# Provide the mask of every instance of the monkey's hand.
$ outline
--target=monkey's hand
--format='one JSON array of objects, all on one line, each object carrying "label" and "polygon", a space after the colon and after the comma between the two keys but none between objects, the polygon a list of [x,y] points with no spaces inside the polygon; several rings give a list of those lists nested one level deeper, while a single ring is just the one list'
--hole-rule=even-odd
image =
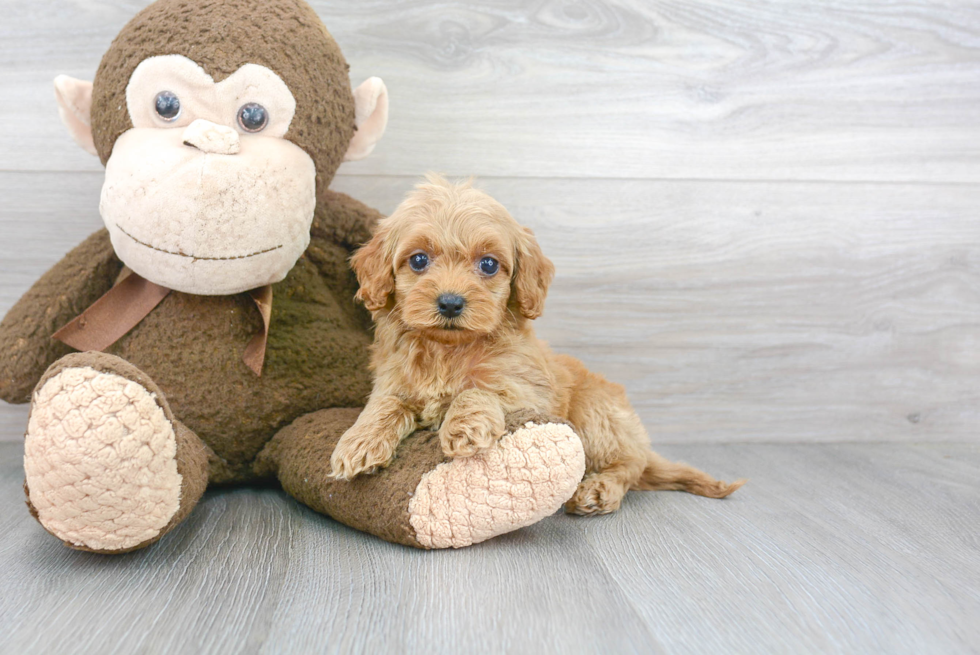
[{"label": "monkey's hand", "polygon": [[453,458],[473,456],[493,446],[505,432],[505,415],[499,399],[496,395],[482,390],[470,389],[463,392],[452,401],[439,432],[440,442],[445,455]]},{"label": "monkey's hand", "polygon": [[51,338],[54,333],[81,313],[112,287],[122,267],[113,250],[107,230],[101,229],[71,251],[40,278],[9,311],[0,324],[0,398],[11,403],[28,403],[32,390],[48,366],[61,357],[72,351],[70,347]]}]

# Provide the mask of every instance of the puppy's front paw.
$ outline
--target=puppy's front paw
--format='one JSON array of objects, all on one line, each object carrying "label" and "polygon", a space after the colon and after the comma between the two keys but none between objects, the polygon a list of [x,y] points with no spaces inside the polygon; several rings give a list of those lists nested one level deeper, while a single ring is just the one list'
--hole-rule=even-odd
[{"label": "puppy's front paw", "polygon": [[439,431],[440,441],[444,454],[451,458],[470,457],[491,447],[498,442],[505,432],[505,426],[502,418],[497,418],[490,414],[480,412],[454,417],[446,421]]},{"label": "puppy's front paw", "polygon": [[342,436],[331,457],[331,477],[339,479],[349,480],[362,473],[374,473],[377,469],[387,466],[393,458],[395,448],[391,443],[375,434],[366,433],[354,425]]},{"label": "puppy's front paw", "polygon": [[571,499],[566,502],[564,507],[565,513],[586,516],[606,514],[617,511],[620,507],[625,492],[620,484],[612,482],[600,474],[599,474],[586,477],[579,485]]}]

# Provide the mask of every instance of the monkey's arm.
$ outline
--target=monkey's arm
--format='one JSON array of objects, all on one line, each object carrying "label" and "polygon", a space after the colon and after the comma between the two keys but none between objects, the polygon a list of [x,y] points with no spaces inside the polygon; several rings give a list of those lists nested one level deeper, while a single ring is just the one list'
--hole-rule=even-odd
[{"label": "monkey's arm", "polygon": [[343,245],[348,251],[353,251],[368,241],[376,224],[384,215],[345,194],[328,190],[318,204],[311,230],[311,240],[314,245],[317,240],[326,240],[332,243]]},{"label": "monkey's arm", "polygon": [[53,362],[72,351],[70,347],[52,338],[53,333],[80,314],[112,287],[122,267],[113,250],[107,230],[101,229],[82,242],[43,275],[20,299],[9,311],[0,324],[0,398],[11,403],[28,403],[33,388],[44,372]]}]

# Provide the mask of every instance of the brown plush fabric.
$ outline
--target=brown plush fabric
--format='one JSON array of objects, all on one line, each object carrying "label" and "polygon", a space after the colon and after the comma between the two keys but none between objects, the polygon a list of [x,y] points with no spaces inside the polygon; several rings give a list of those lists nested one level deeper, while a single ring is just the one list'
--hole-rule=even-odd
[{"label": "brown plush fabric", "polygon": [[554,416],[544,415],[540,413],[529,409],[525,409],[508,414],[505,418],[505,431],[509,433],[513,432],[529,423],[540,424],[556,424],[567,425],[575,429],[570,422]]},{"label": "brown plush fabric", "polygon": [[392,542],[419,548],[421,547],[409,522],[409,502],[423,475],[445,460],[437,436],[432,432],[418,432],[403,441],[392,464],[375,475],[362,475],[349,482],[330,479],[330,455],[343,433],[355,422],[360,410],[332,409],[308,414],[277,434],[256,461],[256,473],[263,476],[277,476],[285,491],[316,511],[327,514],[340,522]]},{"label": "brown plush fabric", "polygon": [[120,32],[103,58],[94,81],[92,112],[93,137],[102,162],[106,162],[119,135],[132,127],[127,110],[125,91],[133,71],[142,60],[154,56],[178,54],[196,61],[218,83],[247,63],[266,66],[280,76],[292,92],[296,101],[295,117],[285,137],[307,152],[316,164],[318,198],[325,193],[355,131],[354,106],[346,62],[340,50],[312,8],[301,0],[158,0],[137,14]]},{"label": "brown plush fabric", "polygon": [[[313,239],[322,239],[328,242],[341,244],[351,251],[360,247],[370,240],[374,228],[381,216],[378,212],[365,206],[360,202],[342,193],[328,190],[320,198],[311,229]],[[349,271],[349,265],[345,259],[344,269]]]},{"label": "brown plush fabric", "polygon": [[170,293],[170,289],[153,283],[128,270],[123,270],[129,274],[120,276],[120,281],[81,314],[55,333],[52,337],[80,351],[92,350],[101,351],[116,341],[133,328]]},{"label": "brown plush fabric", "polygon": [[[271,327],[263,376],[258,377],[240,360],[242,351],[261,326],[261,317],[247,294],[211,298],[173,292],[134,329],[106,350],[131,363],[161,386],[177,417],[211,446],[225,466],[216,483],[251,478],[250,462],[275,432],[301,415],[326,407],[361,406],[371,389],[368,369],[369,317],[352,299],[357,285],[347,264],[347,249],[325,238],[313,238],[309,255],[302,257],[284,281],[275,286]],[[45,367],[71,349],[51,339],[53,332],[87,307],[110,287],[120,268],[103,229],[64,258],[34,285],[0,324],[0,391],[7,402],[27,402]],[[326,224],[348,224],[379,214],[348,198],[344,204],[327,206],[337,214],[320,217]],[[351,218],[350,207],[356,207],[356,218]]]},{"label": "brown plush fabric", "polygon": [[[357,284],[347,262],[349,250],[332,239],[345,235],[354,240],[365,233],[381,214],[342,194],[332,193],[316,218],[310,247],[283,282],[275,284],[271,326],[263,375],[258,378],[241,360],[242,351],[261,326],[261,318],[249,294],[209,297],[173,292],[137,326],[106,351],[128,361],[161,386],[176,416],[216,452],[213,483],[251,479],[251,461],[275,432],[302,415],[326,407],[362,406],[370,391],[368,356],[370,316],[353,299]],[[27,402],[44,369],[71,349],[51,339],[51,334],[81,312],[111,287],[122,266],[113,254],[105,230],[100,230],[46,273],[15,306],[0,325],[0,392],[7,402]]]},{"label": "brown plush fabric", "polygon": [[[352,299],[357,285],[347,263],[348,249],[325,238],[314,235],[308,255],[302,257],[284,281],[275,286],[271,327],[263,376],[258,377],[241,361],[241,353],[262,324],[259,314],[247,293],[214,298],[172,292],[150,315],[106,351],[125,359],[160,386],[176,416],[216,452],[214,483],[249,480],[252,460],[274,433],[302,415],[326,407],[361,406],[370,392],[370,375],[367,368],[370,318]],[[121,270],[103,229],[73,251],[41,278],[0,324],[0,390],[9,402],[27,402],[45,367],[71,349],[51,339],[51,334],[104,293]],[[320,219],[323,225],[350,225],[377,218],[378,214],[346,196],[344,202],[329,204]]]},{"label": "brown plush fabric", "polygon": [[51,338],[53,333],[83,311],[111,288],[122,267],[112,248],[107,232],[101,229],[71,251],[59,264],[44,274],[10,310],[0,323],[0,398],[11,403],[29,402],[31,392],[44,371],[60,357],[72,352],[71,348]]},{"label": "brown plush fabric", "polygon": [[[346,274],[339,279],[325,275],[304,255],[283,282],[275,284],[270,331],[262,377],[257,376],[242,362],[241,353],[263,323],[249,295],[206,297],[173,292],[133,330],[106,350],[132,363],[156,381],[164,391],[176,416],[201,437],[228,466],[227,474],[214,481],[247,480],[251,475],[250,463],[275,432],[302,415],[326,407],[345,407],[362,405],[370,391],[368,364],[369,336],[348,293],[336,292],[350,284]],[[346,250],[337,245],[320,242],[317,249],[343,261]]]},{"label": "brown plush fabric", "polygon": [[[209,477],[209,460],[213,455],[208,447],[192,432],[175,418],[163,392],[146,374],[122,359],[99,352],[71,353],[50,366],[38,382],[38,387],[66,369],[88,367],[101,372],[111,373],[136,382],[155,396],[166,417],[173,425],[177,443],[176,464],[182,479],[179,509],[156,537],[130,548],[119,550],[100,550],[69,543],[65,544],[74,549],[98,553],[120,554],[143,548],[157,541],[185,518],[195,506],[207,488]],[[39,514],[30,501],[30,490],[26,480],[23,486],[29,510],[36,520]]]},{"label": "brown plush fabric", "polygon": [[[183,520],[197,504],[207,487],[209,480],[209,462],[212,452],[196,435],[178,420],[172,419],[175,430],[177,445],[177,467],[182,479],[180,507],[168,524],[162,531],[158,539],[168,532]],[[169,410],[165,405],[165,412]]]},{"label": "brown plush fabric", "polygon": [[[423,549],[410,522],[409,504],[424,475],[448,459],[442,452],[437,433],[430,431],[417,432],[401,442],[392,464],[372,475],[362,475],[349,482],[330,479],[330,457],[341,436],[355,421],[361,409],[328,409],[305,415],[278,433],[255,460],[255,474],[261,477],[277,477],[286,492],[316,511],[327,515],[344,524],[375,535],[392,542]],[[537,424],[566,422],[529,411],[509,414],[506,419],[507,432],[512,432],[530,422]]]}]

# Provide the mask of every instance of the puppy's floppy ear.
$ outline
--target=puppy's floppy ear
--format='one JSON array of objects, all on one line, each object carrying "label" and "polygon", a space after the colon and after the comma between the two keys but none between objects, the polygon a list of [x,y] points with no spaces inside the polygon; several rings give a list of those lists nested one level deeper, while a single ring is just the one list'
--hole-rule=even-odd
[{"label": "puppy's floppy ear", "polygon": [[517,239],[516,268],[512,282],[513,296],[522,315],[529,319],[535,319],[542,314],[548,288],[554,276],[555,270],[554,265],[543,253],[530,229],[521,227]]},{"label": "puppy's floppy ear", "polygon": [[355,300],[361,300],[369,311],[375,311],[383,308],[387,304],[388,298],[394,291],[395,283],[392,258],[392,250],[388,245],[391,228],[381,224],[370,241],[359,249],[351,258],[351,264],[356,274],[360,287],[355,296]]}]

